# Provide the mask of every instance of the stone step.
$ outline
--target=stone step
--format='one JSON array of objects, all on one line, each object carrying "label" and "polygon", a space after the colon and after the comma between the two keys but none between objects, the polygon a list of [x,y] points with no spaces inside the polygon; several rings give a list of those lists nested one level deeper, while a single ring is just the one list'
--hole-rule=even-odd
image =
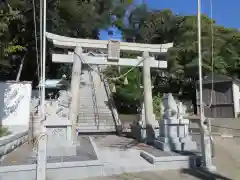
[{"label": "stone step", "polygon": [[105,123],[110,122],[114,122],[112,118],[98,118],[94,119],[96,118],[93,118],[89,119],[91,118],[85,119],[81,118],[77,120],[79,121],[77,122],[95,122],[95,120],[103,123],[107,122]]},{"label": "stone step", "polygon": [[92,104],[82,104],[84,105],[80,105],[79,108],[79,109],[83,110],[96,109],[99,111],[107,112],[111,112],[111,110],[109,108],[105,107],[101,107],[95,106]]},{"label": "stone step", "polygon": [[97,115],[106,116],[112,116],[112,113],[111,112],[103,111],[102,111],[91,109],[85,110],[87,109],[82,109],[84,110],[79,110],[78,113],[78,115],[87,116],[91,116],[97,114]]},{"label": "stone step", "polygon": [[92,94],[88,96],[86,96],[87,94],[86,93],[78,98],[81,100],[92,100]]},{"label": "stone step", "polygon": [[79,111],[79,113],[83,113],[90,114],[94,112],[94,108],[80,108]]},{"label": "stone step", "polygon": [[98,114],[94,115],[94,113],[90,114],[86,115],[88,114],[81,113],[83,114],[78,114],[78,118],[82,118],[83,120],[83,118],[87,119],[96,118],[94,117],[101,119],[113,119],[112,115],[110,114]]},{"label": "stone step", "polygon": [[95,131],[100,132],[115,132],[116,130],[115,126],[98,126],[100,127],[94,126],[86,126],[88,127],[81,126],[77,126],[78,133],[79,132],[97,132]]},{"label": "stone step", "polygon": [[82,109],[78,111],[79,116],[80,114],[83,115],[87,116],[90,115],[88,116],[94,115],[94,113],[98,114],[99,115],[103,115],[110,116],[113,114],[111,112],[99,111],[97,109],[95,113],[94,109]]},{"label": "stone step", "polygon": [[[109,122],[113,121],[112,122],[114,121],[112,117],[96,117],[96,120],[103,121],[101,122],[106,121],[111,121]],[[80,117],[79,116],[78,121],[83,121],[88,122],[92,120],[96,121],[95,120],[95,117],[90,117],[92,118],[88,117],[84,118],[86,117]]]},{"label": "stone step", "polygon": [[88,121],[89,121],[97,119],[100,121],[113,121],[113,118],[109,116],[96,116],[96,119],[94,116],[90,117],[85,117],[79,116],[78,119],[79,120],[85,121],[83,120]]},{"label": "stone step", "polygon": [[86,127],[87,126],[98,126],[96,125],[103,126],[115,126],[114,122],[109,122],[105,123],[107,122],[103,122],[99,121],[98,123],[95,123],[95,121],[92,121],[88,122],[79,122],[78,121],[77,126],[82,126]]},{"label": "stone step", "polygon": [[100,108],[96,107],[96,108],[92,105],[89,104],[89,105],[84,104],[84,105],[79,106],[79,110],[84,110],[82,111],[87,110],[94,110],[95,109],[102,112],[111,112],[111,110],[107,108],[101,107]]},{"label": "stone step", "polygon": [[111,129],[96,129],[98,130],[94,129],[83,129],[79,128],[81,129],[77,129],[78,133],[81,133],[79,134],[84,133],[92,134],[95,133],[116,133],[116,129],[115,128]]},{"label": "stone step", "polygon": [[109,110],[98,110],[98,113],[101,114],[111,114],[113,113]]},{"label": "stone step", "polygon": [[101,115],[97,116],[93,116],[95,115],[89,116],[84,116],[80,115],[79,114],[78,119],[95,119],[95,117],[99,119],[105,120],[103,119],[108,120],[113,120],[113,117],[111,116],[99,116]]},{"label": "stone step", "polygon": [[77,127],[81,127],[86,128],[95,126],[98,127],[96,126],[100,126],[103,127],[101,126],[111,127],[115,127],[115,124],[110,124],[98,123],[100,124],[93,122],[91,123],[77,123]]},{"label": "stone step", "polygon": [[92,112],[92,114],[88,114],[80,113],[78,116],[78,118],[84,118],[89,119],[91,116],[91,118],[96,117],[103,119],[107,118],[108,119],[113,119],[112,115],[110,114],[98,114],[94,115]]},{"label": "stone step", "polygon": [[92,106],[98,104],[96,102],[94,103],[92,99],[81,99],[79,102],[79,106],[84,106],[88,105],[88,104]]},{"label": "stone step", "polygon": [[87,104],[83,104],[79,106],[79,108],[84,110],[84,109],[88,110],[86,109],[94,109],[94,104],[92,103],[93,104],[88,103],[90,104],[85,103]]},{"label": "stone step", "polygon": [[77,123],[77,127],[79,127],[79,126],[83,128],[83,129],[87,129],[92,127],[97,128],[95,127],[99,126],[99,128],[110,128],[114,127],[115,129],[115,125],[113,124],[106,124],[98,123],[100,124],[95,123],[94,122],[92,126],[90,123],[88,125],[83,123]]}]

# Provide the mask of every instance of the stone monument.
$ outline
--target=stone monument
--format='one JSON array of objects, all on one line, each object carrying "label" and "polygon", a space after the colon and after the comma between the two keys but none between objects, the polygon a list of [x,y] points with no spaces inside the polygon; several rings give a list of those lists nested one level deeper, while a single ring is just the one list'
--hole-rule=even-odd
[{"label": "stone monument", "polygon": [[[147,123],[146,125],[145,108],[144,103],[142,103],[141,113],[138,120],[135,124],[131,124],[131,127],[132,137],[140,141],[147,141],[147,134],[146,129]],[[154,136],[159,134],[159,126],[157,121],[156,120],[155,114],[153,112],[153,120],[155,120],[154,128],[154,132],[151,134],[154,135]],[[153,139],[157,138],[155,137],[151,138]]]},{"label": "stone monument", "polygon": [[141,112],[141,113],[139,117],[139,119],[137,119],[137,121],[133,124],[131,124],[131,129],[132,137],[136,139],[141,142],[144,142],[146,139],[146,128],[145,113],[144,103],[142,103]]},{"label": "stone monument", "polygon": [[57,112],[58,116],[67,118],[68,119],[70,107],[71,97],[70,92],[66,90],[63,90],[59,91],[58,105],[58,109]]},{"label": "stone monument", "polygon": [[191,137],[188,133],[189,120],[183,118],[184,113],[185,113],[181,102],[178,106],[172,94],[168,93],[169,94],[164,94],[163,98],[163,102],[164,110],[163,118],[160,122],[160,135],[154,142],[156,147],[164,151],[193,151],[197,149],[197,144],[193,141],[192,141]]},{"label": "stone monument", "polygon": [[52,157],[55,156],[72,156],[76,155],[76,144],[73,144],[71,136],[71,130],[72,126],[70,121],[60,117],[56,114],[52,114],[52,115],[48,117],[44,124],[44,125],[46,129],[46,133],[48,137],[47,146],[47,155]]},{"label": "stone monument", "polygon": [[48,138],[47,145],[47,155],[52,157],[57,156],[69,156],[76,155],[76,145],[72,143],[71,130],[72,126],[71,122],[68,117],[69,115],[69,107],[71,99],[70,96],[69,92],[64,90],[59,92],[60,95],[56,104],[54,103],[49,104],[48,108],[46,112],[49,111],[49,116],[46,116],[46,120],[44,123],[45,130]]}]

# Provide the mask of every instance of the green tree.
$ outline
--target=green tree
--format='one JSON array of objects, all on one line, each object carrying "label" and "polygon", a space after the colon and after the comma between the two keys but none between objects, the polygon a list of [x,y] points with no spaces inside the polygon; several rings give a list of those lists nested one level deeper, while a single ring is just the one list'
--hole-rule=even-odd
[{"label": "green tree", "polygon": [[[13,72],[14,64],[15,62],[11,62],[10,59],[12,59],[18,55],[18,54],[24,50],[24,46],[22,46],[18,40],[18,36],[17,33],[22,30],[20,29],[14,29],[16,28],[15,23],[17,23],[21,24],[23,20],[23,18],[19,13],[19,11],[15,10],[12,9],[11,6],[5,6],[0,8],[0,59],[0,76],[3,81],[9,74],[12,69]],[[17,58],[13,59],[16,60],[16,59]]]},{"label": "green tree", "polygon": [[[11,52],[13,55],[3,59],[7,60],[4,62],[2,57],[0,68],[5,70],[3,77],[7,79],[15,79],[22,58],[25,57],[25,58],[21,80],[27,80],[36,82],[38,81],[36,56],[37,50],[35,47],[35,40],[33,8],[33,1],[35,3],[37,30],[38,47],[40,46],[39,41],[40,34],[39,31],[39,16],[40,0],[25,0],[21,1],[17,0],[8,0],[8,2],[11,6],[12,11],[10,12],[1,9],[0,18],[0,39],[4,37],[4,41],[1,39],[1,48],[2,52],[6,52],[6,48],[7,47],[7,52]],[[132,1],[110,0],[97,0],[85,1],[73,0],[69,1],[63,0],[47,0],[47,31],[67,36],[82,38],[98,39],[100,29],[106,29],[116,21],[122,21],[127,8],[131,5]],[[54,49],[51,44],[47,44],[47,77],[55,78],[61,75],[67,71],[66,67],[56,64],[51,63],[51,53]],[[3,65],[6,65],[11,62],[13,63],[7,70]],[[16,54],[16,50],[22,50],[24,46],[24,51]],[[16,55],[19,60],[12,60],[16,59]],[[16,18],[21,17],[21,20]],[[114,16],[115,21],[112,20]]]},{"label": "green tree", "polygon": [[[153,96],[160,92],[169,92],[178,93],[181,98],[195,99],[195,94],[196,82],[198,79],[198,61],[197,16],[180,16],[176,15],[170,10],[152,11],[148,10],[146,6],[141,7],[137,8],[130,13],[128,24],[124,27],[120,27],[123,32],[126,41],[132,41],[157,44],[172,42],[175,43],[173,47],[169,49],[166,58],[168,62],[168,70],[164,73],[156,70],[152,70],[152,81],[154,85]],[[206,75],[212,71],[212,59],[214,73],[226,74],[232,76],[240,76],[239,66],[240,68],[239,61],[240,54],[239,49],[240,41],[240,34],[239,30],[226,28],[216,25],[215,21],[204,15],[202,15],[202,39],[203,75]],[[120,92],[129,87],[124,86],[118,91]],[[140,11],[145,12],[139,15]]]}]

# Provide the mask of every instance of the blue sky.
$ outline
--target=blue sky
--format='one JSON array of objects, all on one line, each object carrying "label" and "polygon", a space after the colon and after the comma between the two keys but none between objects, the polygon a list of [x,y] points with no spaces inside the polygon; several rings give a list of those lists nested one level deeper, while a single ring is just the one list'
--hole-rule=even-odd
[{"label": "blue sky", "polygon": [[[226,27],[232,28],[236,28],[240,29],[240,0],[212,0],[213,2],[213,19],[215,19],[218,25],[222,25]],[[197,0],[144,0],[151,9],[164,9],[168,8],[172,10],[173,10],[174,13],[181,15],[192,15],[197,13]],[[210,0],[202,0],[202,13],[206,14],[210,16]],[[112,37],[115,39],[121,39],[121,34],[118,30],[114,30],[114,34]],[[106,31],[102,31],[100,34],[100,38],[103,39],[109,39],[109,36],[108,36]],[[138,0],[134,0],[138,3],[141,3],[143,0]]]}]

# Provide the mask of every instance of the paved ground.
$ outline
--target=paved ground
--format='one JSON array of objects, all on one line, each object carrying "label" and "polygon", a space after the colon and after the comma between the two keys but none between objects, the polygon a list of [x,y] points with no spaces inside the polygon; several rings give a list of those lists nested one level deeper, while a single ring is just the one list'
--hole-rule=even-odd
[{"label": "paved ground", "polygon": [[104,163],[104,171],[106,175],[119,174],[125,172],[134,172],[138,171],[154,169],[154,166],[142,158],[140,156],[140,151],[136,146],[136,140],[120,137],[113,135],[109,135],[107,136],[101,136],[95,137],[94,141],[96,144],[98,148],[100,160]]},{"label": "paved ground", "polygon": [[[137,173],[125,173],[120,175],[116,175],[107,177],[88,178],[84,180],[172,180],[176,179],[181,180],[234,180],[240,180],[240,153],[239,155],[240,149],[240,138],[232,139],[224,139],[220,137],[214,137],[215,147],[215,158],[212,160],[217,167],[217,173],[209,173],[203,172],[199,170],[189,170],[187,169],[179,171],[148,171]],[[119,144],[118,142],[114,144]],[[111,144],[111,142],[108,143]]]},{"label": "paved ground", "polygon": [[214,162],[217,166],[218,173],[219,172],[225,176],[235,180],[239,180],[240,178],[240,138],[230,139],[224,139],[220,137],[215,137],[215,146],[216,158],[214,158]]},{"label": "paved ground", "polygon": [[[230,139],[224,139],[220,137],[215,137],[215,152],[216,156],[214,159],[214,163],[217,165],[218,175],[224,176],[222,177],[216,176],[216,174],[204,174],[199,172],[187,170],[177,171],[161,171],[134,173],[127,173],[115,176],[108,177],[104,177],[90,178],[85,180],[172,180],[176,179],[181,180],[203,180],[207,179],[220,180],[226,180],[231,179],[236,180],[240,180],[240,138]],[[137,153],[137,149],[133,147],[137,144],[132,140],[115,137],[110,138],[110,136],[104,138],[100,137],[96,138],[97,146],[101,146],[100,156],[106,159],[105,163],[108,163],[109,167],[109,172],[111,172],[111,167],[118,165],[120,167],[125,166],[126,168],[135,166],[137,169],[138,165],[147,169],[152,166],[143,159],[139,158],[139,153]],[[26,144],[13,153],[11,153],[2,165],[11,163],[13,165],[20,161],[25,159],[27,154],[30,153],[33,147],[27,144]],[[114,153],[110,149],[114,149],[118,151]],[[131,159],[127,158],[131,155]]]},{"label": "paved ground", "polygon": [[83,180],[230,180],[230,179],[223,177],[217,176],[217,177],[206,175],[192,171],[184,170],[182,171],[151,171],[135,173],[126,173],[116,176],[105,177],[89,178]]}]

